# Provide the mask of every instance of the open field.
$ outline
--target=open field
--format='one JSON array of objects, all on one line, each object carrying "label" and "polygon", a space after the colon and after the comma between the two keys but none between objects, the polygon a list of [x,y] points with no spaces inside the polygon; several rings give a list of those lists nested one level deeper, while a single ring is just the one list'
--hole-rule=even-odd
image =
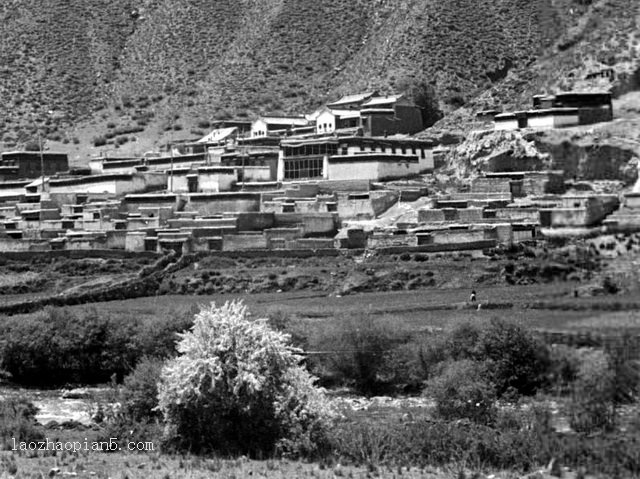
[{"label": "open field", "polygon": [[72,311],[79,312],[90,309],[111,317],[133,317],[151,320],[155,317],[181,316],[198,310],[198,306],[212,302],[219,304],[236,299],[242,299],[256,317],[283,315],[301,320],[309,330],[320,329],[330,321],[339,321],[354,315],[365,314],[378,316],[401,330],[417,333],[434,328],[449,329],[462,322],[495,318],[514,320],[529,328],[564,331],[587,331],[609,333],[625,331],[636,333],[640,332],[640,313],[637,293],[594,298],[570,298],[571,285],[551,284],[545,285],[496,287],[476,290],[482,306],[480,310],[467,303],[469,289],[440,289],[409,291],[361,293],[341,297],[315,292],[197,295],[164,295],[126,300],[97,303],[68,307]]},{"label": "open field", "polygon": [[[345,477],[350,478],[366,478],[375,472],[375,477],[392,478],[428,478],[437,479],[453,477],[453,471],[431,468],[371,468],[326,464],[309,463],[281,460],[268,460],[260,461],[243,458],[235,459],[227,459],[171,456],[157,453],[80,453],[76,456],[71,454],[65,456],[35,457],[18,456],[5,452],[0,454],[0,477],[54,477],[49,472],[57,468],[60,474],[80,478],[95,478],[99,479],[114,478],[145,479],[185,478],[196,479],[263,477],[288,479],[300,477],[325,478]],[[11,470],[9,464],[15,464],[17,475],[10,474]]]}]

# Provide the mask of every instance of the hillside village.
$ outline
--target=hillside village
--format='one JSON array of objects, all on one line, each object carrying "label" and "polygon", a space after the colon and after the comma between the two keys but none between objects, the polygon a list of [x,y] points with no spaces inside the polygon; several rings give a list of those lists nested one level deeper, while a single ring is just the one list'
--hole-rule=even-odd
[{"label": "hillside village", "polygon": [[[545,237],[566,237],[640,229],[640,192],[622,196],[580,191],[563,170],[546,170],[517,157],[502,158],[486,167],[466,185],[446,192],[434,188],[433,173],[446,147],[433,140],[419,139],[414,135],[423,130],[421,110],[403,95],[382,96],[373,91],[345,96],[305,116],[263,116],[254,121],[235,120],[219,121],[204,138],[169,144],[166,152],[148,153],[141,157],[102,157],[89,160],[89,168],[69,170],[68,156],[47,151],[3,152],[0,163],[0,251],[8,252],[63,250],[123,250],[131,252],[195,252],[253,250],[349,250],[378,249],[431,252],[459,250],[478,250]],[[503,130],[564,128],[613,120],[611,94],[570,92],[551,96],[535,96],[530,110],[507,113],[496,111],[477,112],[487,129]]]}]

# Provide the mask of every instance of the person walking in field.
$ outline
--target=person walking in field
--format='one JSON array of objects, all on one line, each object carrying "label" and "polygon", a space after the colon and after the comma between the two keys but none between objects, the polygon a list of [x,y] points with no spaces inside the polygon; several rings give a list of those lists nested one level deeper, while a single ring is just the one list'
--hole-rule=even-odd
[{"label": "person walking in field", "polygon": [[472,290],[469,300],[471,301],[469,302],[475,303],[476,301],[476,291],[474,290]]}]

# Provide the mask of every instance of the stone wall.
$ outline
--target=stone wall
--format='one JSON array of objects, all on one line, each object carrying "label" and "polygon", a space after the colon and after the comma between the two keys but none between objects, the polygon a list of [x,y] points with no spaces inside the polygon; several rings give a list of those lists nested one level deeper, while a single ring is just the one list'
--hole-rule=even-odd
[{"label": "stone wall", "polygon": [[51,247],[48,241],[37,240],[15,239],[0,237],[0,249],[3,253],[8,252],[37,251],[47,251],[51,249]]},{"label": "stone wall", "polygon": [[223,251],[229,251],[244,250],[263,249],[267,249],[267,238],[262,234],[239,234],[235,235],[224,235],[223,240]]},{"label": "stone wall", "polygon": [[432,231],[433,241],[434,244],[445,244],[468,243],[485,240],[485,234],[483,229],[476,230],[440,230]]},{"label": "stone wall", "polygon": [[511,178],[507,177],[478,177],[473,180],[471,184],[471,193],[503,193],[507,195],[511,194]]},{"label": "stone wall", "polygon": [[275,214],[268,212],[245,212],[234,214],[236,219],[238,231],[260,231],[267,228],[271,228],[275,226]]},{"label": "stone wall", "polygon": [[441,222],[445,221],[445,215],[443,209],[419,209],[418,212],[418,223],[432,223]]},{"label": "stone wall", "polygon": [[512,221],[527,221],[538,222],[539,218],[539,210],[536,208],[520,208],[514,207],[512,208],[499,208],[495,210],[495,215],[496,219],[500,219]]},{"label": "stone wall", "polygon": [[217,194],[195,194],[185,195],[186,203],[184,207],[184,211],[194,211],[204,216],[226,213],[227,212],[233,213],[242,212],[260,212],[260,194],[256,193],[219,193]]}]

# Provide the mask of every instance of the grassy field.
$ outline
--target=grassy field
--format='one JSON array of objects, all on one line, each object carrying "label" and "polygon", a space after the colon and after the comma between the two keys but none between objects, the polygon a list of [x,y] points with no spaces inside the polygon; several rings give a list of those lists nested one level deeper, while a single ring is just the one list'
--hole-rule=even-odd
[{"label": "grassy field", "polygon": [[[9,452],[0,453],[0,478],[11,477],[53,477],[57,475],[81,478],[96,478],[163,479],[174,478],[207,479],[211,478],[240,479],[250,477],[267,477],[277,479],[308,477],[321,479],[338,477],[353,478],[379,477],[388,478],[429,478],[438,479],[454,477],[453,471],[431,468],[368,468],[328,464],[307,463],[282,460],[268,460],[260,461],[243,458],[226,460],[195,457],[174,457],[153,452],[136,454],[120,453],[83,453],[44,457],[28,457]],[[58,474],[50,474],[54,470],[58,470]]]},{"label": "grassy field", "polygon": [[[116,316],[154,317],[196,311],[199,305],[215,302],[219,304],[235,299],[243,299],[255,316],[286,315],[302,319],[320,327],[325,322],[363,313],[381,316],[398,327],[411,331],[418,331],[428,328],[450,328],[463,321],[478,319],[499,318],[515,320],[531,328],[566,330],[640,329],[640,312],[636,309],[637,295],[633,293],[597,298],[569,298],[571,285],[543,285],[500,287],[477,290],[478,301],[483,305],[479,311],[467,303],[469,291],[465,289],[441,289],[410,291],[362,293],[341,297],[311,292],[249,294],[185,295],[168,295],[72,306],[72,310],[94,308],[101,313]],[[629,309],[624,312],[615,309]]]}]

